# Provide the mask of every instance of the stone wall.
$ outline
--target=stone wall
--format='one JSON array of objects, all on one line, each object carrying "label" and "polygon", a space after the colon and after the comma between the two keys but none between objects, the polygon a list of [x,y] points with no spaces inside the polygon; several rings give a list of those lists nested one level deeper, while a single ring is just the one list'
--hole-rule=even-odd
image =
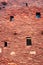
[{"label": "stone wall", "polygon": [[[20,1],[16,0],[1,0],[3,1],[0,0],[0,65],[43,65],[43,7],[42,9],[43,5],[43,1],[41,0],[36,1],[34,0],[35,1],[32,0],[28,1],[30,0],[24,1],[26,0],[18,0]],[[31,40],[31,45],[27,45],[27,41],[26,40],[28,36]],[[36,16],[36,14],[37,12],[39,17]],[[4,4],[3,6],[2,2],[5,1],[4,3]],[[5,2],[7,3],[5,6]],[[27,6],[26,4],[27,2]]]}]

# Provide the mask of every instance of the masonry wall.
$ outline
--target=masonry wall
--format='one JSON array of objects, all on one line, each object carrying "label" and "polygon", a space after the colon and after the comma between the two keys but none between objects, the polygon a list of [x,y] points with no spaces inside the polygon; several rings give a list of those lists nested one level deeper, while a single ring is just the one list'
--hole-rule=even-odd
[{"label": "masonry wall", "polygon": [[[7,2],[8,4],[9,5],[3,6],[1,3],[0,8],[1,6],[0,15],[0,65],[43,65],[43,9],[41,4],[40,3],[41,3],[39,0],[40,7],[38,5],[36,6],[34,5],[33,7],[32,4],[33,4],[31,0],[30,2],[32,3],[31,6],[29,6],[21,5],[22,2],[21,2],[20,1],[16,2],[17,1],[14,2],[13,0],[11,1],[12,5],[11,6],[10,1]],[[28,37],[32,38],[31,39],[32,44],[31,42],[32,45],[27,46],[26,42],[27,44],[26,39]],[[40,12],[41,16],[42,17],[38,18],[36,16],[36,12]],[[14,17],[12,21],[10,21],[10,16],[13,16]],[[7,47],[4,47],[5,42],[7,42]],[[18,5],[18,2],[20,2],[20,3]],[[4,8],[2,7],[6,7]]]}]

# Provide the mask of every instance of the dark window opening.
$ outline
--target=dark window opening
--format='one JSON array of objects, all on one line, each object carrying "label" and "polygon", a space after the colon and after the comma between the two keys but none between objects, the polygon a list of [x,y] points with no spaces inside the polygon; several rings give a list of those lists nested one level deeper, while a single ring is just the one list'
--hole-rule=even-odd
[{"label": "dark window opening", "polygon": [[17,35],[16,31],[14,34],[15,35]]},{"label": "dark window opening", "polygon": [[5,8],[4,6],[3,8]]},{"label": "dark window opening", "polygon": [[7,47],[7,42],[4,42],[4,47]]},{"label": "dark window opening", "polygon": [[7,5],[7,3],[6,2],[2,2],[1,1],[2,5]]},{"label": "dark window opening", "polygon": [[0,9],[1,11],[1,6]]},{"label": "dark window opening", "polygon": [[14,20],[14,16],[10,16],[10,21],[13,21]]},{"label": "dark window opening", "polygon": [[26,41],[27,46],[28,46],[32,45],[31,38],[32,37],[28,37],[27,36]]},{"label": "dark window opening", "polygon": [[40,12],[36,12],[36,17],[38,18],[42,17],[41,16]]},{"label": "dark window opening", "polygon": [[28,3],[26,3],[26,6],[28,6]]}]

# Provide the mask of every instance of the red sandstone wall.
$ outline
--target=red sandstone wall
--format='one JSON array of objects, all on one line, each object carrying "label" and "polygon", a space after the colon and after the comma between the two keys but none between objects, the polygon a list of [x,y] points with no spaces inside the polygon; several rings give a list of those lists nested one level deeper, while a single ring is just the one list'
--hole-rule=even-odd
[{"label": "red sandstone wall", "polygon": [[[32,1],[31,0],[29,1],[30,0],[26,1],[22,0],[24,1],[21,0],[17,1],[19,0],[13,1],[15,0],[8,0],[7,3],[8,3],[5,7],[6,8],[2,8],[4,7],[1,3],[1,0],[0,0],[0,4],[1,4],[0,7],[1,7],[0,14],[0,46],[1,50],[0,55],[0,65],[43,65],[43,35],[41,33],[43,30],[43,7],[42,9],[43,5],[43,1],[42,0],[34,1],[36,0]],[[32,43],[32,45],[31,46],[27,46],[26,43],[26,37],[31,37]],[[40,12],[41,14],[41,18],[36,18],[36,12]],[[5,40],[8,44],[8,45],[5,49],[4,45],[4,42]],[[28,7],[27,7],[22,3],[24,2],[28,2]],[[14,20],[12,21],[10,21],[10,16],[14,16]],[[13,52],[13,54],[10,53]],[[16,35],[14,34],[17,33]]]}]

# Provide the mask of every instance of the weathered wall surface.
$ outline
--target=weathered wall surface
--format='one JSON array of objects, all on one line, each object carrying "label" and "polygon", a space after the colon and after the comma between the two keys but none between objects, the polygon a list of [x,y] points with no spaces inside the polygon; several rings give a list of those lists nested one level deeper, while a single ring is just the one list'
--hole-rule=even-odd
[{"label": "weathered wall surface", "polygon": [[[43,0],[35,0],[37,1],[33,0],[35,1],[32,0],[28,1],[30,0],[25,1],[27,0],[18,0],[20,1],[16,0],[0,0],[0,61],[0,65],[43,65]],[[32,43],[32,45],[31,46],[27,46],[26,43],[26,37],[31,37]],[[36,12],[40,12],[41,13],[41,17],[39,18],[36,17]],[[2,5],[1,2],[2,2],[5,1],[7,2],[7,5]],[[10,21],[10,16],[14,16],[14,17],[13,21]],[[4,47],[4,43],[7,42],[8,46],[6,47]],[[28,3],[28,5],[27,7],[25,3]]]}]

